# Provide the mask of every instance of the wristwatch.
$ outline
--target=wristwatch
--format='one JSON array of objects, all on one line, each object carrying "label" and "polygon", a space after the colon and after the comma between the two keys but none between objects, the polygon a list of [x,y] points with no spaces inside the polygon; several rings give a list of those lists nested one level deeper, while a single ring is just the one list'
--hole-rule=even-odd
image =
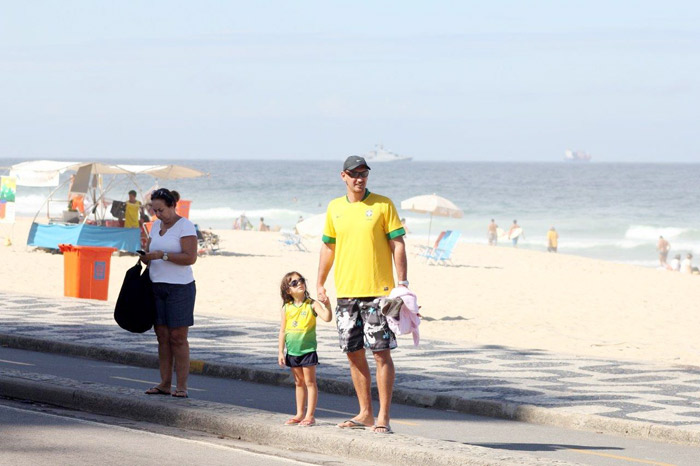
[{"label": "wristwatch", "polygon": [[169,260],[168,255],[167,251],[166,253],[165,251],[163,254],[162,260],[167,261]]},{"label": "wristwatch", "polygon": [[398,285],[402,285],[408,287],[409,283],[409,281],[407,280],[400,280],[402,281],[398,281]]}]

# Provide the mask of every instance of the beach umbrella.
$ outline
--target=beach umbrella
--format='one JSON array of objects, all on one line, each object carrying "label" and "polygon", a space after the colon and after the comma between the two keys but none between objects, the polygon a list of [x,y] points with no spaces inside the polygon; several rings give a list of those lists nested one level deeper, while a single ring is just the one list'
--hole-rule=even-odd
[{"label": "beach umbrella", "polygon": [[462,210],[449,200],[433,193],[434,194],[415,196],[405,200],[401,201],[401,209],[413,212],[430,214],[429,232],[428,239],[428,245],[430,245],[430,238],[432,223],[432,217],[437,216],[457,218],[462,218],[464,214]]},{"label": "beach umbrella", "polygon": [[296,224],[296,229],[298,233],[303,236],[315,237],[319,237],[323,235],[323,231],[325,224],[326,217],[326,213],[325,213],[315,215],[303,220]]}]

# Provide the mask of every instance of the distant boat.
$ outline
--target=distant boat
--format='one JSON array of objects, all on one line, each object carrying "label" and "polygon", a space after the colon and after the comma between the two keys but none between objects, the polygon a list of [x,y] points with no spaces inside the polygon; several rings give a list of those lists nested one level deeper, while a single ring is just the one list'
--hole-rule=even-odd
[{"label": "distant boat", "polygon": [[370,151],[364,155],[365,159],[369,162],[407,162],[412,160],[412,157],[404,156],[394,153],[385,149],[382,144],[377,144],[374,150]]},{"label": "distant boat", "polygon": [[581,162],[588,162],[592,159],[591,155],[583,151],[575,151],[568,149],[565,152],[564,161]]}]

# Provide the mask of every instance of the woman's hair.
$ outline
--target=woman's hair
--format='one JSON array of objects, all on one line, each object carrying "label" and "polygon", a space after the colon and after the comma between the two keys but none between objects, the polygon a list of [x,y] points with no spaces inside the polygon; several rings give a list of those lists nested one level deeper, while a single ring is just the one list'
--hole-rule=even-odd
[{"label": "woman's hair", "polygon": [[[302,275],[295,271],[293,271],[286,274],[281,281],[280,290],[281,297],[284,304],[291,302],[294,300],[289,291],[290,287],[289,284],[291,277],[296,275],[303,279],[306,284],[306,281]],[[304,299],[309,299],[309,294],[308,289],[306,289]]]},{"label": "woman's hair", "polygon": [[159,188],[151,193],[151,201],[157,199],[161,200],[169,207],[175,207],[177,203],[180,199],[180,194],[176,191],[171,191],[165,188]]}]

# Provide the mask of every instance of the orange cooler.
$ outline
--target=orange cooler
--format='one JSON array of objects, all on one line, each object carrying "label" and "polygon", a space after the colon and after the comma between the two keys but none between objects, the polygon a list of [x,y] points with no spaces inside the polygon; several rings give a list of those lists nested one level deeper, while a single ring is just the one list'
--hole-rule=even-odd
[{"label": "orange cooler", "polygon": [[103,300],[108,300],[110,263],[111,255],[118,249],[109,247],[99,247],[79,246],[67,244],[60,244],[59,248],[64,257],[64,296]]},{"label": "orange cooler", "polygon": [[187,218],[189,218],[189,214],[190,208],[192,201],[190,200],[184,200],[182,199],[177,202],[176,207],[176,212],[179,216]]}]

